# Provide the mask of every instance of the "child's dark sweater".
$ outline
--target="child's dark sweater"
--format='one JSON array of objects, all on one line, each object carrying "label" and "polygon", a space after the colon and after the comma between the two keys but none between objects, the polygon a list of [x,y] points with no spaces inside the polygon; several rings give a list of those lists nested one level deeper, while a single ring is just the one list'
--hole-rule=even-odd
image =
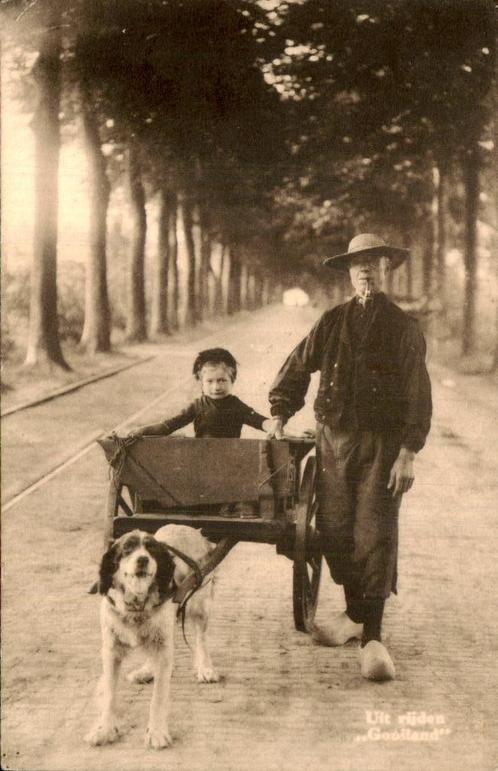
[{"label": "child's dark sweater", "polygon": [[181,428],[193,422],[196,437],[229,438],[239,438],[244,424],[262,430],[262,425],[266,418],[258,413],[235,396],[229,395],[221,399],[215,399],[202,395],[177,415],[159,423],[146,426],[140,429],[139,434],[144,435],[168,435]]}]

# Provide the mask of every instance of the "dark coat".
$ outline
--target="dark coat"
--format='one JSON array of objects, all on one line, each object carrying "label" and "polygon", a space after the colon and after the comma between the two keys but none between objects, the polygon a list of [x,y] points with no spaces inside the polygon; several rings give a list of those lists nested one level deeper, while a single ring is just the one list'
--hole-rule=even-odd
[{"label": "dark coat", "polygon": [[[425,364],[425,342],[417,322],[381,294],[376,297],[373,311],[362,342],[354,346],[351,335],[351,321],[356,299],[328,310],[286,360],[270,390],[271,415],[283,417],[285,421],[302,407],[312,372],[320,370],[321,374],[318,393],[314,405],[317,421],[331,427],[353,430],[358,428],[384,432],[400,431],[400,445],[416,452],[423,447],[430,427],[432,409],[430,381]],[[357,400],[361,400],[361,410],[356,410],[352,395]],[[356,417],[360,412],[363,417],[359,426]]]}]

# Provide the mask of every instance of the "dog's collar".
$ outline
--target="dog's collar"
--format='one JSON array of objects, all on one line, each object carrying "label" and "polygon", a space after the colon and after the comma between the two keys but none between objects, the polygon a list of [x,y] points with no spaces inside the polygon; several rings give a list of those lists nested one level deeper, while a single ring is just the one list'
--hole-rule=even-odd
[{"label": "dog's collar", "polygon": [[[201,568],[197,562],[183,552],[167,543],[163,542],[164,546],[173,554],[178,557],[192,569],[195,577],[195,584],[193,589],[187,597],[182,600],[181,604],[184,605],[190,597],[203,583],[204,577]],[[163,594],[159,593],[159,601],[150,607],[150,611],[162,605],[170,599],[175,597],[179,587],[173,579],[167,592]],[[145,609],[145,605],[149,596],[144,601],[143,607],[140,609],[130,607],[124,599],[124,603],[128,613],[143,613]],[[107,594],[106,597],[110,605],[118,612],[116,603],[112,597]]]},{"label": "dog's collar", "polygon": [[[159,601],[151,605],[149,609],[151,611],[159,607],[173,597],[177,590],[176,582],[173,579],[167,592],[161,595],[158,591]],[[130,613],[144,613],[147,602],[151,596],[150,591],[146,596],[141,607],[137,607],[125,599],[126,593],[123,591],[123,602],[127,612]],[[106,598],[110,605],[117,611],[117,604],[113,597],[107,593]],[[153,584],[151,588],[157,588],[157,584]]]}]

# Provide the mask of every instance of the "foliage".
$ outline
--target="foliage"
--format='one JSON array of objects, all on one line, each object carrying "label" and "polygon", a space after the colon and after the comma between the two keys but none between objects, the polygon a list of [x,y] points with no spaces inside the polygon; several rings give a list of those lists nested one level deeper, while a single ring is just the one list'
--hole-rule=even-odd
[{"label": "foliage", "polygon": [[338,207],[343,212],[343,244],[351,228],[361,223],[366,211],[371,221],[403,230],[432,199],[430,171],[434,162],[447,162],[464,157],[484,133],[486,113],[484,99],[491,82],[495,46],[493,4],[485,0],[435,3],[431,0],[406,0],[400,3],[375,0],[311,0],[290,6],[280,29],[281,52],[270,67],[277,87],[291,105],[293,163],[286,192],[293,188],[292,199],[305,198],[314,233],[322,230],[323,204],[330,201],[330,227],[335,229]]},{"label": "foliage", "polygon": [[[477,168],[489,146],[489,93],[496,54],[494,8],[491,0],[313,0],[272,4],[241,0],[70,0],[64,6],[64,119],[74,128],[83,90],[97,118],[107,170],[115,186],[123,171],[126,147],[131,141],[138,146],[148,194],[167,189],[187,198],[213,238],[231,248],[247,264],[280,281],[295,282],[305,271],[309,281],[319,276],[322,257],[341,249],[357,229],[378,230],[407,244],[421,240],[415,229],[429,229],[424,222],[435,197],[433,169],[460,166],[470,158]],[[111,233],[108,251],[110,292],[114,325],[126,324],[123,260],[126,244],[114,250]],[[25,48],[34,46],[41,10],[56,0],[38,0],[34,12],[28,0],[12,4],[24,10]],[[77,300],[69,308],[61,296],[62,326],[74,331],[81,325]],[[466,213],[450,194],[451,211],[461,223]],[[60,272],[61,295],[69,295]]]},{"label": "foliage", "polygon": [[16,347],[9,324],[4,316],[2,316],[1,325],[0,350],[0,361],[3,362],[8,359]]},{"label": "foliage", "polygon": [[[58,270],[58,305],[59,335],[62,340],[75,342],[79,341],[83,325],[84,313],[84,266],[80,263],[73,261],[67,261],[60,264]],[[14,331],[18,325],[26,324],[29,318],[30,298],[30,270],[25,269],[14,272],[6,273],[3,277],[3,316],[8,337],[6,341],[8,349],[7,354],[12,349],[15,339]],[[9,336],[12,341],[10,348],[8,342]]]}]

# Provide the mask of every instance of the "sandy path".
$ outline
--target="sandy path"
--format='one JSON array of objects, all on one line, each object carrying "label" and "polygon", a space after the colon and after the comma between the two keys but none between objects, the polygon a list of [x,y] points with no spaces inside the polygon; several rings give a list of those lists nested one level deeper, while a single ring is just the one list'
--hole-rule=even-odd
[{"label": "sandy path", "polygon": [[[488,447],[495,414],[486,399],[472,402],[463,384],[443,385],[444,376],[438,369],[435,386],[436,420],[431,440],[417,463],[416,492],[404,501],[401,532],[400,595],[389,602],[385,637],[397,664],[398,680],[382,685],[367,683],[359,675],[355,645],[335,651],[319,648],[292,627],[290,562],[266,545],[240,544],[223,564],[212,628],[214,658],[225,679],[217,685],[199,686],[191,675],[188,651],[178,630],[171,721],[175,747],[161,753],[147,752],[141,747],[151,687],[122,684],[120,691],[128,732],[120,743],[104,749],[87,748],[81,740],[96,712],[92,694],[99,671],[98,600],[84,593],[94,579],[102,537],[102,503],[108,476],[98,447],[4,514],[3,526],[3,768],[35,771],[174,769],[224,770],[316,769],[492,769],[496,767],[496,605],[494,597],[498,570],[494,546],[498,481]],[[165,405],[159,405],[143,418],[149,421],[184,403],[193,394],[186,382],[193,353],[205,345],[198,341],[176,350],[170,345],[163,360],[136,369],[10,419],[4,435],[4,477],[10,490],[18,489],[77,446],[96,428],[109,429],[169,388],[174,388]],[[313,311],[270,308],[217,333],[216,344],[229,345],[242,365],[237,394],[265,412],[265,394],[278,364],[311,324]],[[427,740],[375,738],[377,731],[393,731],[407,712],[440,721],[438,739]],[[319,619],[341,606],[340,593],[323,575]],[[311,423],[309,406],[295,423],[298,428]],[[376,711],[377,726],[366,723],[368,711]],[[477,422],[488,432],[475,431]]]}]

